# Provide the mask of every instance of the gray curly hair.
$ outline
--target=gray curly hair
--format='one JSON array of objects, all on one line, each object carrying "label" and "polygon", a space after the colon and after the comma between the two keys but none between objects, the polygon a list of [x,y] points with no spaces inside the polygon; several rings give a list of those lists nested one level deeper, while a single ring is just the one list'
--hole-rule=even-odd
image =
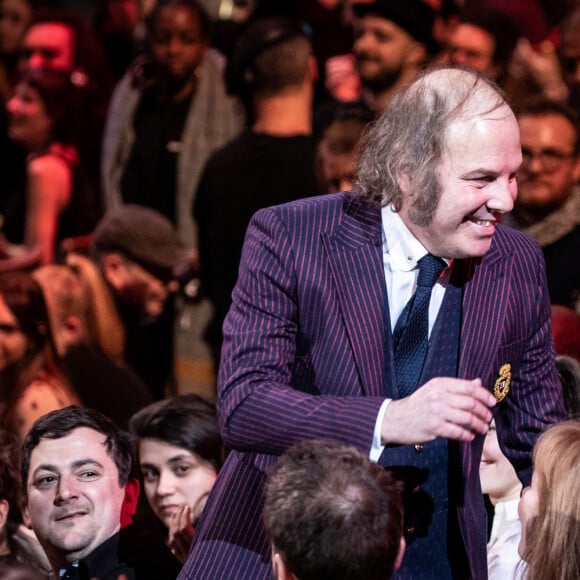
[{"label": "gray curly hair", "polygon": [[404,194],[400,186],[402,177],[409,183],[413,198],[409,217],[418,226],[427,226],[431,221],[441,194],[441,186],[438,176],[438,168],[446,147],[447,129],[453,122],[488,114],[507,104],[505,96],[499,87],[492,81],[474,70],[458,67],[443,66],[427,69],[416,81],[396,94],[363,139],[358,158],[355,188],[359,194],[370,202],[384,206],[392,204],[398,212],[401,208]]}]

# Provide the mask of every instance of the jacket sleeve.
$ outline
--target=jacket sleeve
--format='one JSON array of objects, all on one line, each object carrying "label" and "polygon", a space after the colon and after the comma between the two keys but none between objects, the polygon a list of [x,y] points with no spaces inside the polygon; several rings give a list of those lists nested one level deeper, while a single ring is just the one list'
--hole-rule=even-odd
[{"label": "jacket sleeve", "polygon": [[[352,389],[340,384],[322,385],[317,383],[316,368],[310,370],[311,383],[297,385],[295,370],[299,366],[305,339],[300,333],[301,316],[317,314],[303,311],[297,288],[299,276],[292,236],[273,207],[256,213],[249,226],[243,250],[238,281],[232,296],[233,303],[224,324],[224,344],[218,384],[218,416],[225,443],[234,449],[279,455],[299,439],[327,438],[354,445],[366,454],[370,450],[376,417],[383,399],[379,397],[352,396]],[[327,345],[314,341],[305,347],[310,351],[317,350],[318,360],[334,356]],[[301,264],[300,273],[319,267],[317,263]],[[301,341],[301,353],[297,354],[297,341]]]}]

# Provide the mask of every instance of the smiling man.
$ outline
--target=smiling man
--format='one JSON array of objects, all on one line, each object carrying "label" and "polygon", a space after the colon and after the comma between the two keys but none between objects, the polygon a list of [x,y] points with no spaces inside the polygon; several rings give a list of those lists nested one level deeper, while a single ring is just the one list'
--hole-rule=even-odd
[{"label": "smiling man", "polygon": [[[122,574],[129,580],[170,580],[175,578],[179,567],[162,544],[157,543],[156,538],[130,525],[135,511],[139,488],[138,482],[131,477],[132,463],[132,445],[129,435],[120,429],[109,419],[97,411],[75,407],[69,407],[49,413],[37,420],[29,432],[23,445],[22,458],[22,478],[26,509],[31,526],[46,553],[52,568],[54,578],[117,580]],[[137,539],[138,550],[133,549]]]},{"label": "smiling man", "polygon": [[107,578],[113,574],[132,573],[115,558],[121,524],[122,507],[126,499],[135,498],[139,488],[129,481],[132,459],[132,449],[129,437],[118,429],[110,420],[96,412],[69,407],[46,415],[35,423],[24,442],[22,464],[22,481],[30,523],[49,559],[55,578],[71,566],[79,570],[80,579],[85,571],[96,577]]},{"label": "smiling man", "polygon": [[476,72],[445,67],[429,71],[393,98],[367,136],[361,152],[355,190],[300,201],[259,211],[249,226],[232,304],[224,325],[224,346],[218,384],[218,417],[225,444],[233,450],[220,472],[196,531],[195,543],[180,578],[269,578],[269,547],[261,521],[261,502],[266,470],[291,445],[303,439],[330,438],[354,446],[394,472],[406,485],[405,556],[395,578],[487,578],[485,512],[479,479],[481,452],[490,420],[494,416],[500,445],[525,485],[531,478],[531,451],[538,432],[565,415],[554,359],[542,252],[528,237],[499,225],[502,215],[512,209],[517,190],[515,175],[522,161],[517,120],[494,83]]},{"label": "smiling man", "polygon": [[373,112],[380,113],[395,92],[416,78],[421,68],[438,49],[432,35],[435,15],[430,6],[421,0],[407,0],[403,3],[393,0],[353,1],[353,9],[357,17],[354,28],[355,38],[352,50],[355,58],[356,68],[362,84],[363,101]]}]

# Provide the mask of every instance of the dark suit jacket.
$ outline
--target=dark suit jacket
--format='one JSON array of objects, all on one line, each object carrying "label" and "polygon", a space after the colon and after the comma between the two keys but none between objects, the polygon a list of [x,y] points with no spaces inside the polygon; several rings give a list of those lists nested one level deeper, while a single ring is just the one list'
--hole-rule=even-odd
[{"label": "dark suit jacket", "polygon": [[[232,307],[224,325],[225,339],[219,383],[218,414],[224,442],[234,450],[220,474],[196,535],[196,542],[180,578],[268,578],[268,544],[260,523],[261,495],[265,469],[292,444],[303,439],[329,437],[369,452],[378,410],[385,397],[399,398],[390,363],[392,356],[388,303],[382,254],[380,209],[363,204],[354,194],[344,193],[290,203],[258,212],[249,226]],[[555,371],[549,305],[541,250],[531,239],[514,230],[498,227],[491,249],[482,259],[455,260],[453,278],[462,284],[462,313],[458,376],[469,379],[478,377],[492,390],[501,366],[511,364],[511,380],[507,396],[493,409],[501,448],[514,464],[525,485],[531,480],[531,451],[537,435],[550,424],[564,417],[560,385]],[[450,498],[450,509],[456,509],[472,577],[487,577],[485,516],[479,481],[479,466],[483,443],[482,435],[469,444],[456,445],[459,451],[454,473],[461,489]],[[392,446],[388,450],[394,465],[408,453],[408,446]]]}]

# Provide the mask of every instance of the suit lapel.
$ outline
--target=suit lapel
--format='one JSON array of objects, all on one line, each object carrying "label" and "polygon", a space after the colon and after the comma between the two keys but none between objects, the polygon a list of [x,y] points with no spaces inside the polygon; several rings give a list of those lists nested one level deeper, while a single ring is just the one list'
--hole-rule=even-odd
[{"label": "suit lapel", "polygon": [[322,242],[327,252],[331,271],[335,284],[338,299],[364,393],[377,396],[383,394],[383,385],[390,382],[385,375],[385,366],[385,348],[390,345],[390,333],[384,332],[388,327],[388,306],[382,257],[381,222],[380,209],[366,206],[351,198],[345,202],[346,207],[341,224],[334,232],[322,234]]},{"label": "suit lapel", "polygon": [[483,259],[462,261],[458,269],[456,280],[466,280],[463,303],[459,376],[469,378],[481,377],[485,382],[491,370],[492,359],[497,349],[506,313],[512,259],[512,255],[502,254],[494,243]]}]

